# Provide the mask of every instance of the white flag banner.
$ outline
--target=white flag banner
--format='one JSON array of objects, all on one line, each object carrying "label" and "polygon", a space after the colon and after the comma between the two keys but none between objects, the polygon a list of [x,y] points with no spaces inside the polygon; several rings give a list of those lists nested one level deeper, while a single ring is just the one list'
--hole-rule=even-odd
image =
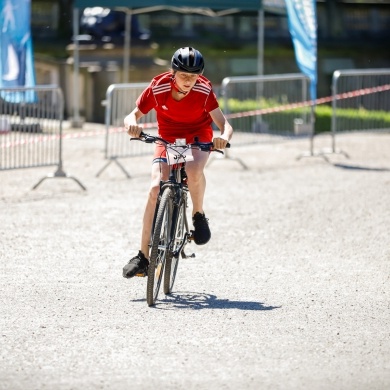
[{"label": "white flag banner", "polygon": [[[0,39],[0,88],[19,87],[31,87],[35,86],[35,74],[30,24],[31,12],[31,0],[0,0],[0,26],[1,30]],[[12,93],[12,102],[34,100],[34,95],[32,92],[27,94]],[[2,97],[10,101],[10,94]]]}]

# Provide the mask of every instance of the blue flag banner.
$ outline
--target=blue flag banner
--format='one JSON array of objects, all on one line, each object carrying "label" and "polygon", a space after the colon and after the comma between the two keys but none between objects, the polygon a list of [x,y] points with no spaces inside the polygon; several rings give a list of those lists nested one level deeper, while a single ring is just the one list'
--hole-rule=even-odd
[{"label": "blue flag banner", "polygon": [[[35,75],[33,53],[33,49],[30,28],[31,0],[0,0],[0,26],[1,30],[0,39],[0,88],[21,87],[35,87]],[[28,91],[24,93],[20,92],[7,93],[7,96],[2,96],[2,98],[16,103],[22,101],[35,101],[35,95],[33,91]]]},{"label": "blue flag banner", "polygon": [[310,78],[311,82],[310,92],[312,101],[316,99],[317,81],[317,29],[316,6],[316,0],[286,0],[289,28],[295,51],[295,55],[298,66],[303,73]]}]

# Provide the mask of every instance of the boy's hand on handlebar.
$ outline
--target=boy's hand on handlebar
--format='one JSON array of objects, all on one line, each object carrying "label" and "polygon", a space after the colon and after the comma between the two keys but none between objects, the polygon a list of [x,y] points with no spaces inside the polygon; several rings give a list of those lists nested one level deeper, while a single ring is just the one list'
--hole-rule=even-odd
[{"label": "boy's hand on handlebar", "polygon": [[217,137],[213,138],[213,145],[215,149],[224,149],[226,148],[228,144],[228,140],[225,139],[221,137]]},{"label": "boy's hand on handlebar", "polygon": [[125,123],[125,128],[130,136],[134,138],[139,138],[144,128],[138,125],[129,125]]}]

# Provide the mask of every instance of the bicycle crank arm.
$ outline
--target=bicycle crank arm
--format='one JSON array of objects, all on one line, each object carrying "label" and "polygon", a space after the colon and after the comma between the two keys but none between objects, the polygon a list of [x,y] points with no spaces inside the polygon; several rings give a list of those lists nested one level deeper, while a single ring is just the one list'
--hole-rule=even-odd
[{"label": "bicycle crank arm", "polygon": [[[188,233],[187,232],[179,248],[174,252],[172,254],[173,257],[178,258],[179,254],[182,253],[182,257],[183,256],[185,244],[190,243],[193,238],[192,239],[192,234]],[[186,256],[185,254],[184,258],[191,257],[195,257],[195,255],[191,256]]]}]

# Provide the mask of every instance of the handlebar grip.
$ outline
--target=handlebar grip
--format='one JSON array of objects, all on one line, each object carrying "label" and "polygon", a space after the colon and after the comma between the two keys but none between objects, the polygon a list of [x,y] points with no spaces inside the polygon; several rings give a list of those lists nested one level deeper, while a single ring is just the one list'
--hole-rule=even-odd
[{"label": "handlebar grip", "polygon": [[132,137],[131,136],[130,141],[137,140],[141,141],[141,140],[147,136],[147,134],[143,132],[141,132],[139,136],[140,137]]},{"label": "handlebar grip", "polygon": [[232,145],[228,142],[225,146],[225,148],[230,148],[231,146]]}]

